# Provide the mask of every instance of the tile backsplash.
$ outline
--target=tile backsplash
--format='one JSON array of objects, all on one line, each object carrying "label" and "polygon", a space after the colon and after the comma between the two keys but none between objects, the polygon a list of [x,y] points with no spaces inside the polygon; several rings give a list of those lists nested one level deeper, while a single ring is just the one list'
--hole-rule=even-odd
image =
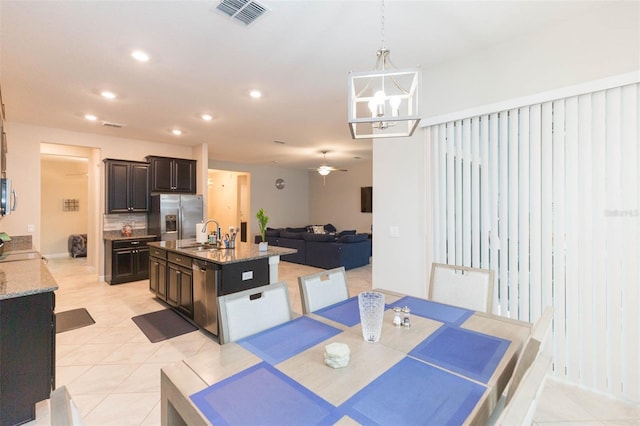
[{"label": "tile backsplash", "polygon": [[133,229],[147,229],[147,215],[143,213],[141,214],[132,214],[126,213],[124,214],[105,214],[103,222],[103,231],[117,231],[121,230],[124,224],[130,224]]}]

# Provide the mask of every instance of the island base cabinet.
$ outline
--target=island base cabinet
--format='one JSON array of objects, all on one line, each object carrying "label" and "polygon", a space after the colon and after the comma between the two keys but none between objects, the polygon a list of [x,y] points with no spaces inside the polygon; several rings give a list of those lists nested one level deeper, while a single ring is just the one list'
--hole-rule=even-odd
[{"label": "island base cabinet", "polygon": [[45,292],[19,297],[0,300],[0,426],[21,424],[35,419],[35,403],[48,399],[55,384],[55,324],[54,307],[55,301],[53,292]]}]

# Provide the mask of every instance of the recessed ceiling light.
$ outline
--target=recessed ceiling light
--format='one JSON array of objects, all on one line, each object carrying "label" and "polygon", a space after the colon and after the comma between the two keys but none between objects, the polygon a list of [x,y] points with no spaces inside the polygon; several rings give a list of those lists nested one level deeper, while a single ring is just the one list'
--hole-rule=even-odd
[{"label": "recessed ceiling light", "polygon": [[84,118],[90,121],[96,121],[97,119],[98,118],[94,115],[90,114],[85,114]]},{"label": "recessed ceiling light", "polygon": [[149,55],[145,52],[141,50],[136,50],[132,51],[131,56],[135,59],[140,62],[146,62],[150,59]]},{"label": "recessed ceiling light", "polygon": [[201,117],[204,121],[211,121],[213,117],[211,116],[213,115],[207,114],[202,114]]},{"label": "recessed ceiling light", "polygon": [[261,97],[262,95],[262,93],[258,90],[251,90],[249,93],[249,94],[252,98],[257,99]]},{"label": "recessed ceiling light", "polygon": [[171,132],[173,135],[178,136],[182,135],[182,131],[179,129],[173,129]]},{"label": "recessed ceiling light", "polygon": [[114,99],[116,98],[116,94],[112,92],[108,91],[102,91],[101,94],[104,98],[110,99]]}]

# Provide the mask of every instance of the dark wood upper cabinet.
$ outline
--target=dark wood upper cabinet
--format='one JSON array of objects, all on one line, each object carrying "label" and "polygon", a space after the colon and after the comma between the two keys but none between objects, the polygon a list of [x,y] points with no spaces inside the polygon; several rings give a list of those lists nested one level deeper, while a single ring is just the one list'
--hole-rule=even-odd
[{"label": "dark wood upper cabinet", "polygon": [[137,162],[121,160],[105,159],[106,169],[106,213],[147,213],[149,209],[150,180],[149,177],[149,164],[144,162]]},{"label": "dark wood upper cabinet", "polygon": [[153,156],[147,156],[146,158],[150,165],[151,175],[151,192],[161,192],[165,193],[170,192],[196,194],[196,160],[174,158]]}]

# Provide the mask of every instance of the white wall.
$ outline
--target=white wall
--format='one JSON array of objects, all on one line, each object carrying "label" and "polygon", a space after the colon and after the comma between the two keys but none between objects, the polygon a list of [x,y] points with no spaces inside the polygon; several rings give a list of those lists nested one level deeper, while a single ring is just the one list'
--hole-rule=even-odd
[{"label": "white wall", "polygon": [[371,233],[372,213],[361,213],[361,201],[360,187],[372,186],[373,179],[371,162],[367,161],[355,166],[349,166],[347,172],[334,171],[324,179],[316,171],[309,172],[309,224],[323,225],[329,223],[333,224],[339,231],[346,230],[356,230],[361,233]]},{"label": "white wall", "polygon": [[[423,117],[438,115],[537,93],[606,77],[640,70],[640,2],[608,3],[595,13],[576,17],[518,39],[510,40],[502,44],[423,71],[422,112]],[[418,130],[412,138],[374,141],[373,181],[374,193],[373,283],[375,287],[391,289],[418,296],[425,295],[431,258],[428,230],[429,209],[427,188],[428,170],[427,153],[422,130]],[[391,226],[398,226],[400,234],[397,238],[389,236]]]}]

